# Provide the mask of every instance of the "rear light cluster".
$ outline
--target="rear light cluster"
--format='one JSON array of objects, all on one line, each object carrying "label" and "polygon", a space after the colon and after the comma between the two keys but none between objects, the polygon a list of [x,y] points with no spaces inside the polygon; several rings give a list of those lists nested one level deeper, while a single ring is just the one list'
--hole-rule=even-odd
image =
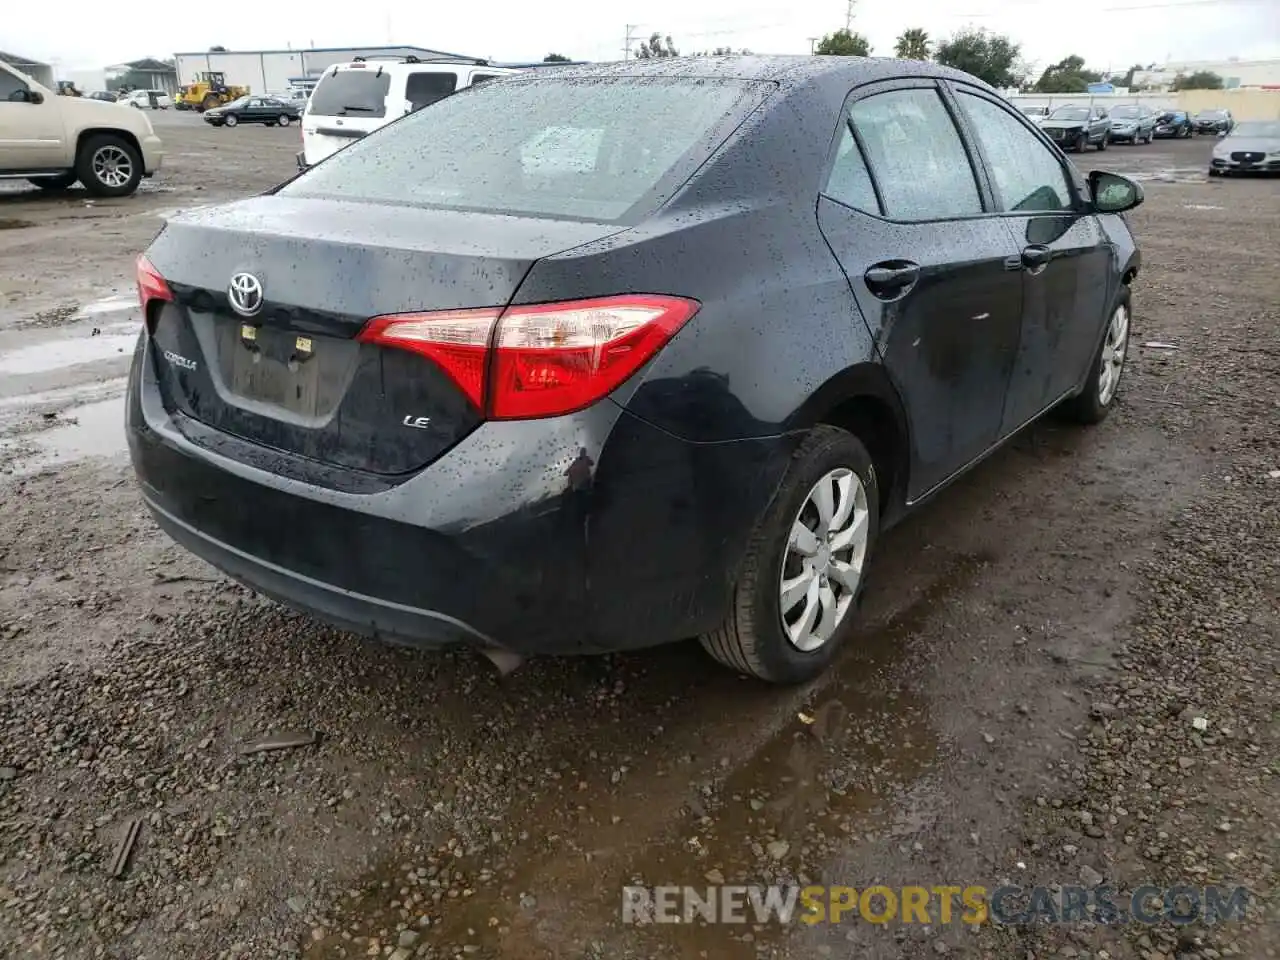
[{"label": "rear light cluster", "polygon": [[144,255],[138,257],[136,264],[136,281],[138,289],[138,294],[144,323],[149,323],[149,306],[151,301],[155,300],[172,302],[174,298],[171,290],[165,280]]},{"label": "rear light cluster", "polygon": [[523,419],[562,415],[587,407],[616,389],[662,348],[699,308],[697,301],[661,295],[635,294],[595,299],[513,307],[394,315],[372,318],[358,337],[363,342],[409,350],[433,360],[487,416],[497,419]]}]

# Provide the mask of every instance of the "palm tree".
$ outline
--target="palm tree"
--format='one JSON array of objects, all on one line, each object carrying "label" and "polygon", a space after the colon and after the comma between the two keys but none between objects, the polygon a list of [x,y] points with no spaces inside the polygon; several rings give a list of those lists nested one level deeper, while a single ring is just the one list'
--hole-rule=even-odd
[{"label": "palm tree", "polygon": [[923,28],[908,28],[897,39],[895,51],[897,57],[904,59],[921,60],[928,60],[930,56],[930,43],[928,34]]}]

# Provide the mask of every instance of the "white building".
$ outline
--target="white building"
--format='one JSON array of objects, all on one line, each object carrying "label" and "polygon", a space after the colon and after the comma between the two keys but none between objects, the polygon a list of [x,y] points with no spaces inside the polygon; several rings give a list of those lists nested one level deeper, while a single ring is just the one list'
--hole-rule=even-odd
[{"label": "white building", "polygon": [[1134,71],[1133,86],[1157,90],[1167,90],[1178,75],[1188,76],[1197,72],[1210,72],[1222,77],[1224,89],[1251,88],[1280,89],[1280,59],[1249,61],[1234,60],[1218,61],[1193,61],[1171,62],[1158,66],[1150,70]]},{"label": "white building", "polygon": [[247,86],[254,93],[274,93],[286,91],[291,87],[311,87],[327,67],[335,63],[348,62],[358,56],[415,56],[423,60],[433,59],[472,60],[477,58],[411,46],[386,46],[381,47],[319,48],[252,51],[206,51],[175,54],[178,84],[185,85],[198,81],[203,72],[222,72],[227,85]]},{"label": "white building", "polygon": [[54,70],[52,66],[25,56],[0,51],[0,59],[45,87],[49,89],[56,89],[55,84]]}]

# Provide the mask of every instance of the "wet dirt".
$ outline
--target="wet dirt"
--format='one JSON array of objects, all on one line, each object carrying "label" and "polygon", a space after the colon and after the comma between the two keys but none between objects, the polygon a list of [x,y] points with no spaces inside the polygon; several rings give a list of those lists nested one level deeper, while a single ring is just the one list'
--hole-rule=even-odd
[{"label": "wet dirt", "polygon": [[[269,957],[685,958],[1019,956],[1027,951],[938,925],[624,925],[621,893],[626,884],[796,883],[991,883],[1035,859],[1040,841],[1022,811],[1071,789],[1067,762],[1088,719],[1091,683],[1115,673],[1142,587],[1139,571],[1186,507],[1231,472],[1228,442],[1270,449],[1263,380],[1244,380],[1275,352],[1280,182],[1189,182],[1207,159],[1208,143],[1167,142],[1076,158],[1082,166],[1137,170],[1148,182],[1147,202],[1130,217],[1144,246],[1144,269],[1135,289],[1134,348],[1116,412],[1094,431],[1040,423],[881,541],[856,642],[827,678],[802,690],[767,689],[714,667],[693,644],[591,660],[533,662],[500,680],[480,657],[378,648],[251,597],[159,535],[130,482],[119,419],[123,356],[100,346],[132,324],[132,259],[168,209],[259,189],[290,174],[297,132],[212,130],[187,117],[165,128],[173,158],[157,189],[124,204],[94,205],[118,234],[104,239],[68,215],[83,197],[0,196],[0,204],[39,225],[0,237],[0,365],[0,467],[21,472],[0,478],[0,902],[0,956]],[[234,749],[252,736],[314,730],[315,745],[247,758]],[[124,882],[104,875],[122,828],[136,815],[146,820]],[[13,288],[20,271],[51,277],[34,289]],[[1058,883],[1076,879],[1075,863],[1052,875]],[[1241,230],[1259,241],[1238,251]]]}]

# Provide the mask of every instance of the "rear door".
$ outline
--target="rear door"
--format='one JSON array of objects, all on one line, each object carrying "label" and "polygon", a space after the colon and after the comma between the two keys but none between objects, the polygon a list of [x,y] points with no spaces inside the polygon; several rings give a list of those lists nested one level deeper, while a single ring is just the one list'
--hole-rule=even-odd
[{"label": "rear door", "polygon": [[1096,348],[1107,303],[1110,251],[1097,219],[1084,205],[1080,186],[1070,174],[1065,161],[998,99],[976,88],[956,84],[953,88],[964,118],[990,173],[997,208],[1018,249],[1023,268],[1023,309],[1020,344],[1006,407],[1003,430],[1012,431],[1051,406],[1077,386]]},{"label": "rear door", "polygon": [[315,164],[352,142],[379,128],[400,114],[388,115],[388,98],[392,79],[384,64],[374,63],[339,64],[321,78],[310,98],[303,124],[305,158],[308,164]]},{"label": "rear door", "polygon": [[818,208],[820,226],[843,269],[907,413],[914,450],[908,499],[917,499],[988,449],[1000,435],[1006,389],[1018,345],[1022,291],[1016,248],[1004,223],[988,212],[982,186],[946,100],[932,80],[908,80],[857,89],[848,101],[830,178]]}]

